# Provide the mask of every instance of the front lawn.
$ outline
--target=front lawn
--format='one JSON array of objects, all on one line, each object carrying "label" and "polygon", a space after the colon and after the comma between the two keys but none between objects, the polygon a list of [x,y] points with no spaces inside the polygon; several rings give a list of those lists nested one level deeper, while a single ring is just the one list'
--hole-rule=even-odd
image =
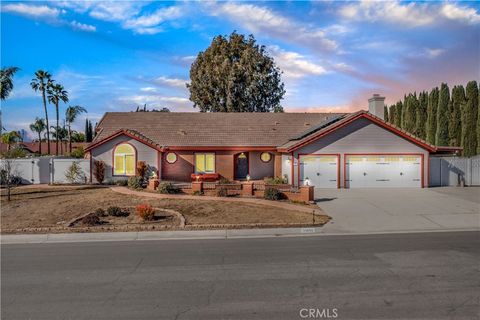
[{"label": "front lawn", "polygon": [[[265,205],[236,202],[203,200],[171,199],[154,199],[137,196],[120,194],[111,190],[107,187],[91,186],[27,186],[13,189],[12,201],[6,201],[5,190],[2,190],[1,203],[1,233],[44,232],[46,227],[48,232],[89,231],[107,231],[111,229],[122,230],[122,226],[129,225],[128,230],[162,229],[169,228],[179,228],[179,217],[166,215],[158,221],[142,222],[135,218],[133,211],[128,218],[117,218],[105,217],[100,225],[91,227],[87,230],[80,228],[81,223],[77,222],[73,227],[65,228],[66,224],[74,219],[99,209],[105,210],[112,205],[124,208],[132,208],[139,204],[148,204],[160,210],[167,209],[176,211],[185,217],[185,226],[189,228],[210,225],[257,224],[280,224],[287,223],[312,225],[312,214],[304,212],[272,207]],[[329,218],[325,216],[316,216],[315,220],[317,225],[323,225]]]}]

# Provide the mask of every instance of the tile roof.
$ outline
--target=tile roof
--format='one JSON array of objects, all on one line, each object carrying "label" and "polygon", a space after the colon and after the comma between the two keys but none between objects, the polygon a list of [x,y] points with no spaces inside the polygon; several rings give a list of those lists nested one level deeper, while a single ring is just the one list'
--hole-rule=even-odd
[{"label": "tile roof", "polygon": [[185,147],[212,146],[249,146],[253,147],[268,146],[279,146],[287,142],[290,138],[300,134],[326,120],[345,114],[335,113],[198,113],[128,112],[110,112],[105,114],[98,126],[98,133],[93,142],[99,142],[122,130],[128,131],[155,145],[166,147],[180,146]]}]

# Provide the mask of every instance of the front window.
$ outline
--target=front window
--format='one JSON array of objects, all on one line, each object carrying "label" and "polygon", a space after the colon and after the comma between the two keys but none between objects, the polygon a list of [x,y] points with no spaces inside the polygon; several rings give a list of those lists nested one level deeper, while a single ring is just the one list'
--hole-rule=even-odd
[{"label": "front window", "polygon": [[135,175],[135,149],[130,145],[125,143],[119,145],[115,148],[114,155],[114,175]]},{"label": "front window", "polygon": [[215,171],[215,154],[213,153],[196,153],[195,156],[195,172],[198,173],[214,173]]}]

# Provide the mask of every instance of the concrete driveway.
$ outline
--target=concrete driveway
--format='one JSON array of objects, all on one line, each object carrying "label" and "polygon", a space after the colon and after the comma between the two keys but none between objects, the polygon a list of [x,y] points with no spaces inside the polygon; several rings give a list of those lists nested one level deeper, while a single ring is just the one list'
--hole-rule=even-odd
[{"label": "concrete driveway", "polygon": [[334,219],[323,227],[326,233],[361,233],[399,231],[471,230],[473,229],[480,230],[480,187],[457,188],[451,187],[444,187],[440,188],[406,189],[317,189],[315,193],[318,205],[329,215]]}]

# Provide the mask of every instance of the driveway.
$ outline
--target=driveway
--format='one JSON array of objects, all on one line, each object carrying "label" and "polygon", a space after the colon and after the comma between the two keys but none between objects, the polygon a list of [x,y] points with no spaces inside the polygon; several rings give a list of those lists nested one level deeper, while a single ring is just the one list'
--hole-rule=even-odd
[{"label": "driveway", "polygon": [[465,230],[480,229],[480,187],[457,188],[453,187],[444,187],[440,188],[406,189],[317,189],[315,193],[318,205],[329,215],[333,218],[323,229],[328,233],[350,233],[404,231]]}]

